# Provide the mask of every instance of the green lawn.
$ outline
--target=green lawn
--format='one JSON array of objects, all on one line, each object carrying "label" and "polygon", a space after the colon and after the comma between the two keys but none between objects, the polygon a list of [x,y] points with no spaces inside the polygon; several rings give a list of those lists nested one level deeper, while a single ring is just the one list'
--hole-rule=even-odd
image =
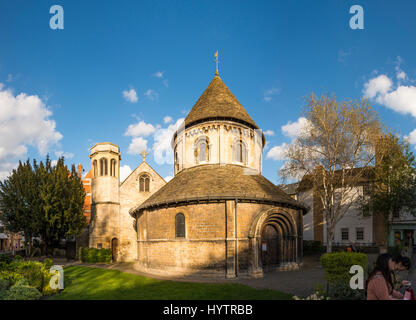
[{"label": "green lawn", "polygon": [[72,266],[64,269],[65,283],[65,289],[60,293],[49,298],[59,300],[118,299],[149,299],[174,300],[211,299],[209,300],[246,299],[291,299],[291,295],[273,290],[258,290],[241,284],[205,283],[200,283],[182,282],[158,280],[114,270],[110,270],[81,266]]}]

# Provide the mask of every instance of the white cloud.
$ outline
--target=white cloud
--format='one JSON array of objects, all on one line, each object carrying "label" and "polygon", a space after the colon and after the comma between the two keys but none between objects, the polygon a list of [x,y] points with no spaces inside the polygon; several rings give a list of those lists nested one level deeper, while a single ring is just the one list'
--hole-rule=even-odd
[{"label": "white cloud", "polygon": [[264,92],[264,101],[268,102],[272,100],[272,96],[277,95],[275,94],[279,94],[280,90],[277,88],[274,88],[266,90]]},{"label": "white cloud", "polygon": [[263,133],[265,136],[269,135],[270,136],[274,136],[274,134],[275,134],[273,130],[265,130],[267,131],[263,131]]},{"label": "white cloud", "polygon": [[386,95],[389,90],[391,89],[392,85],[392,81],[385,75],[381,75],[369,80],[364,86],[364,96],[367,98],[372,99],[378,95]]},{"label": "white cloud", "polygon": [[284,135],[292,139],[293,139],[297,138],[299,134],[307,124],[308,120],[304,117],[300,117],[296,122],[293,122],[289,121],[285,126],[284,124],[281,128]]},{"label": "white cloud", "polygon": [[169,87],[169,83],[167,79],[163,80],[163,82],[164,86],[168,88]]},{"label": "white cloud", "polygon": [[411,144],[416,144],[416,129],[412,130],[414,131],[411,131],[409,135],[405,136],[404,135],[404,139],[408,141]]},{"label": "white cloud", "polygon": [[70,159],[74,157],[74,154],[69,152],[57,151],[55,153],[56,158],[57,156],[58,158],[63,156],[66,159]]},{"label": "white cloud", "polygon": [[149,123],[145,123],[144,121],[141,121],[136,124],[133,124],[129,125],[125,133],[126,136],[138,137],[141,136],[143,137],[148,136],[152,134],[156,131],[156,129],[153,125]]},{"label": "white cloud", "polygon": [[171,140],[175,131],[183,125],[184,118],[179,118],[174,124],[170,124],[167,128],[162,128],[156,131],[154,135],[154,141],[153,148],[154,158],[157,164],[161,165],[162,164],[173,164],[173,151],[171,145]]},{"label": "white cloud", "polygon": [[141,137],[134,137],[129,145],[127,153],[130,154],[138,154],[144,150],[147,149],[147,140],[146,140]]},{"label": "white cloud", "polygon": [[41,99],[36,95],[29,95],[22,93],[15,96],[11,90],[4,89],[4,85],[0,83],[0,179],[6,177],[14,167],[16,167],[17,160],[26,157],[28,146],[36,147],[39,152],[42,156],[46,155],[50,147],[59,143],[63,136],[56,129],[56,124],[54,120],[50,119],[52,113]]},{"label": "white cloud", "polygon": [[129,165],[124,165],[120,167],[120,182],[122,182],[131,174],[132,170]]},{"label": "white cloud", "polygon": [[164,74],[164,70],[162,73],[162,71],[158,71],[156,72],[151,76],[158,78],[163,78]]},{"label": "white cloud", "polygon": [[398,85],[396,89],[394,89],[392,80],[385,75],[381,75],[377,77],[369,80],[364,86],[364,96],[370,99],[374,99],[377,103],[385,106],[390,109],[402,114],[409,114],[414,117],[416,117],[416,86],[408,86]]},{"label": "white cloud", "polygon": [[138,101],[137,93],[136,93],[135,89],[131,88],[133,89],[127,90],[129,91],[125,90],[122,93],[124,98],[128,101],[132,103],[134,103]]},{"label": "white cloud", "polygon": [[284,160],[286,159],[285,155],[288,147],[289,145],[285,143],[283,143],[279,146],[276,146],[270,149],[267,154],[266,157],[268,159],[276,160],[276,161],[280,160]]},{"label": "white cloud", "polygon": [[144,96],[150,100],[153,101],[158,99],[158,93],[155,91],[151,89],[148,89],[145,93],[144,91]]},{"label": "white cloud", "polygon": [[164,118],[164,122],[165,124],[169,123],[173,121],[173,118],[169,116],[165,116]]},{"label": "white cloud", "polygon": [[163,179],[167,182],[168,182],[174,177],[172,176],[167,176]]}]

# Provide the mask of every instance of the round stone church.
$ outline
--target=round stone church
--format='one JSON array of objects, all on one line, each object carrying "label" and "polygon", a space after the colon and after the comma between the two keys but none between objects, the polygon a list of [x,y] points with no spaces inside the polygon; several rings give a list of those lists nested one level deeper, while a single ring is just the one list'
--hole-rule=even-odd
[{"label": "round stone church", "polygon": [[185,275],[212,276],[232,278],[239,277],[261,277],[265,271],[296,269],[302,261],[302,244],[303,216],[306,212],[305,208],[262,175],[262,151],[265,145],[265,136],[253,120],[217,74],[186,117],[184,123],[174,134],[171,142],[174,153],[174,177],[142,202],[128,211],[135,220],[134,226],[137,232],[137,255],[135,266],[138,270],[166,275]]}]

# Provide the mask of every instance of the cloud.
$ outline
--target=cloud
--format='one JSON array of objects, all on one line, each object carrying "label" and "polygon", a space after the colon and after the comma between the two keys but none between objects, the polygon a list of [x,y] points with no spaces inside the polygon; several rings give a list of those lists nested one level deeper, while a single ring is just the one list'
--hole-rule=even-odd
[{"label": "cloud", "polygon": [[273,96],[279,94],[280,92],[281,91],[277,88],[273,88],[271,89],[265,90],[264,93],[264,101],[268,102],[271,101]]},{"label": "cloud", "polygon": [[340,49],[338,52],[338,62],[344,63],[345,62],[347,57],[351,55],[351,49],[346,50]]},{"label": "cloud", "polygon": [[283,143],[279,146],[276,146],[270,149],[267,154],[266,157],[268,159],[276,160],[277,161],[286,159],[285,155],[286,153],[286,151],[289,145],[285,143]]},{"label": "cloud", "polygon": [[144,96],[150,100],[153,101],[158,99],[158,93],[155,91],[151,89],[148,89],[145,93],[144,91]]},{"label": "cloud", "polygon": [[162,73],[162,71],[158,71],[156,72],[151,76],[154,77],[159,78],[163,78],[164,74],[164,70]]},{"label": "cloud", "polygon": [[124,98],[128,101],[132,103],[136,103],[138,101],[138,97],[136,92],[135,89],[131,88],[133,89],[127,90],[129,91],[125,90],[122,93]]},{"label": "cloud", "polygon": [[307,124],[308,120],[304,117],[300,117],[296,122],[292,122],[290,121],[285,125],[282,126],[281,129],[284,135],[292,139],[292,140],[297,138],[299,134]]},{"label": "cloud", "polygon": [[129,145],[127,153],[130,154],[138,154],[144,150],[147,149],[147,140],[146,140],[141,137],[134,137]]},{"label": "cloud", "polygon": [[275,134],[273,130],[265,130],[267,131],[263,131],[263,134],[266,136],[270,135],[268,136],[274,136],[274,134]]},{"label": "cloud", "polygon": [[173,121],[173,118],[169,116],[165,116],[164,118],[164,122],[165,124],[169,123]]},{"label": "cloud", "polygon": [[174,177],[172,176],[168,175],[170,176],[167,176],[163,179],[167,182],[168,182]]},{"label": "cloud", "polygon": [[129,165],[124,165],[120,167],[120,182],[122,182],[131,174],[132,170]]},{"label": "cloud", "polygon": [[167,128],[162,128],[156,131],[154,135],[154,139],[153,150],[154,158],[157,164],[161,165],[162,164],[173,164],[173,151],[171,145],[171,140],[175,131],[181,126],[183,125],[184,118],[179,118],[174,124],[170,124]]},{"label": "cloud", "polygon": [[409,86],[399,85],[395,88],[393,87],[393,83],[391,79],[385,75],[381,75],[372,79],[365,83],[363,92],[365,97],[370,99],[374,99],[377,103],[404,115],[409,114],[414,117],[416,117],[416,86]]},{"label": "cloud", "polygon": [[168,88],[169,87],[169,83],[167,79],[163,80],[163,82],[164,86]]},{"label": "cloud", "polygon": [[129,136],[136,137],[140,136],[144,137],[148,136],[152,134],[156,131],[156,129],[153,125],[149,123],[145,123],[144,121],[141,121],[136,124],[133,124],[129,125],[124,135]]},{"label": "cloud", "polygon": [[55,152],[55,156],[59,158],[63,156],[66,159],[70,159],[74,157],[74,154],[69,152],[57,151]]},{"label": "cloud", "polygon": [[406,140],[411,144],[416,144],[416,129],[412,130],[414,131],[411,131],[409,135],[405,136],[404,135],[404,140]]},{"label": "cloud", "polygon": [[26,157],[28,145],[36,148],[41,155],[45,156],[51,146],[57,145],[62,138],[62,134],[56,131],[56,125],[55,121],[51,119],[52,113],[41,99],[36,95],[28,95],[25,93],[14,95],[11,90],[4,89],[4,85],[0,83],[0,179],[5,178],[16,165],[18,159]]}]

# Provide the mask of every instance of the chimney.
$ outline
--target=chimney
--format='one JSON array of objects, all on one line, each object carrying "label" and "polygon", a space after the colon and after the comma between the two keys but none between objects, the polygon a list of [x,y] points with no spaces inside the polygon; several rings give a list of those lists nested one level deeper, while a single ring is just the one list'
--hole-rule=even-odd
[{"label": "chimney", "polygon": [[82,164],[78,164],[78,175],[81,180],[82,177],[82,171],[83,169]]}]

